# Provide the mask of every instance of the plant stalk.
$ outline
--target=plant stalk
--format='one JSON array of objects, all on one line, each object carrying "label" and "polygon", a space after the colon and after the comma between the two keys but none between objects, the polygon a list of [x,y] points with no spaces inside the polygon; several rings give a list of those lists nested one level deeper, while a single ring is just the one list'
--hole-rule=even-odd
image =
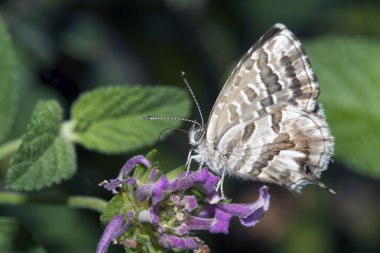
[{"label": "plant stalk", "polygon": [[0,192],[0,205],[4,204],[9,205],[59,205],[66,206],[74,208],[80,208],[89,209],[97,212],[102,213],[104,209],[108,202],[99,198],[94,197],[82,196],[74,196],[59,198],[55,197],[31,196],[23,193],[7,192]]},{"label": "plant stalk", "polygon": [[8,142],[1,145],[0,146],[0,160],[2,160],[8,157],[17,150],[21,143],[21,138],[19,138]]}]

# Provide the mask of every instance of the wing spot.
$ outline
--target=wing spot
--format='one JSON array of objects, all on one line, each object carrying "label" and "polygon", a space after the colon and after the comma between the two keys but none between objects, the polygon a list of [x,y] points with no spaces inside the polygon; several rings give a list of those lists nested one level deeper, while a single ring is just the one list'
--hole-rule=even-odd
[{"label": "wing spot", "polygon": [[268,166],[269,162],[273,160],[273,158],[279,154],[281,150],[289,150],[295,147],[295,143],[290,139],[290,135],[287,133],[281,133],[274,139],[272,143],[267,144],[263,149],[259,157],[252,167],[253,169],[257,169],[261,171],[264,168]]},{"label": "wing spot", "polygon": [[246,95],[248,100],[252,103],[255,98],[256,98],[258,94],[255,91],[255,90],[248,86],[245,86],[242,90]]},{"label": "wing spot", "polygon": [[264,108],[274,104],[273,99],[271,96],[269,96],[265,98],[260,101],[261,106]]},{"label": "wing spot", "polygon": [[265,109],[261,109],[257,111],[258,116],[261,117],[266,115],[267,113]]},{"label": "wing spot", "polygon": [[268,57],[268,53],[265,52],[265,50],[260,50],[259,54],[258,65],[260,72],[260,77],[262,81],[265,85],[267,89],[268,94],[273,94],[281,90],[282,88],[281,84],[279,82],[279,78],[277,74],[270,68],[268,64],[269,62]]},{"label": "wing spot", "polygon": [[234,86],[239,86],[241,82],[242,78],[241,76],[237,75],[235,78],[234,82]]},{"label": "wing spot", "polygon": [[252,70],[254,63],[254,62],[250,57],[249,60],[248,58],[244,64],[245,65],[244,68],[247,72],[250,72]]},{"label": "wing spot", "polygon": [[272,116],[272,128],[274,132],[278,134],[280,131],[280,125],[282,118],[282,114],[281,110],[277,110],[274,114],[270,115]]},{"label": "wing spot", "polygon": [[312,175],[313,173],[313,171],[311,165],[308,163],[306,163],[303,168],[305,173],[308,175]]},{"label": "wing spot", "polygon": [[243,143],[245,143],[249,140],[255,129],[255,123],[253,122],[249,124],[244,128],[244,132],[242,138]]},{"label": "wing spot", "polygon": [[228,119],[230,123],[238,121],[239,117],[238,111],[238,107],[237,106],[233,104],[229,104],[227,111],[228,110],[229,119]]},{"label": "wing spot", "polygon": [[228,142],[226,150],[226,153],[222,155],[225,157],[228,158],[233,152],[234,148],[235,148],[237,143],[236,139],[231,139],[230,142]]}]

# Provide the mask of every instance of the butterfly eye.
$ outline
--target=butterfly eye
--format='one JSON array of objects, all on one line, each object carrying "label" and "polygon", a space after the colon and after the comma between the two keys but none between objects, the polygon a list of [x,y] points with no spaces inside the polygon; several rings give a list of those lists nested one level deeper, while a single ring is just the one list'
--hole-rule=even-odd
[{"label": "butterfly eye", "polygon": [[195,142],[197,142],[202,139],[202,138],[204,134],[204,133],[203,129],[199,129],[195,131],[194,134],[194,138]]},{"label": "butterfly eye", "polygon": [[304,172],[308,175],[310,175],[312,173],[312,169],[311,165],[307,163],[306,165],[305,163],[303,170],[304,168]]}]

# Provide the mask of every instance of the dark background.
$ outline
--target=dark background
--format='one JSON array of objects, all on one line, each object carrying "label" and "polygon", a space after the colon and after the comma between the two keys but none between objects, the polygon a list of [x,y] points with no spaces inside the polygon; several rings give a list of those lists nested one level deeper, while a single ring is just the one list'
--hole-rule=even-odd
[{"label": "dark background", "polygon": [[[63,104],[68,118],[70,105],[82,92],[101,86],[113,84],[142,85],[167,84],[185,88],[179,72],[184,69],[204,114],[207,116],[225,80],[239,59],[262,34],[275,23],[284,23],[303,41],[330,34],[350,36],[364,36],[380,40],[380,5],[379,1],[305,0],[277,1],[273,0],[233,1],[181,0],[102,1],[78,0],[67,1],[55,0],[25,1],[0,1],[0,13],[7,24],[18,52],[22,85],[17,119],[12,135],[17,138],[24,130],[36,101],[42,98],[56,98]],[[323,175],[323,181],[339,193],[334,196],[314,186],[307,187],[302,195],[295,196],[280,187],[270,186],[271,207],[260,223],[254,228],[244,228],[235,219],[230,229],[230,235],[203,236],[214,252],[280,252],[286,253],[309,252],[380,252],[379,181],[351,172],[350,165],[336,159]],[[21,245],[34,241],[45,247],[48,252],[94,252],[103,229],[99,224],[99,215],[91,211],[70,209],[64,207],[36,206],[19,207],[1,206],[0,215],[16,216],[27,232],[18,236]],[[114,177],[125,159],[136,154],[145,154],[151,147],[128,154],[116,156],[103,155],[88,151],[77,145],[79,171],[71,180],[43,191],[43,193],[62,196],[78,194],[110,198],[109,194],[96,186],[100,181]],[[189,149],[187,136],[180,132],[174,132],[170,137],[156,145],[160,152],[161,166],[170,169],[184,163]],[[228,179],[225,193],[237,202],[253,201],[256,197],[259,183]],[[123,252],[119,247],[111,247],[109,252]],[[191,118],[197,119],[199,114],[194,110]],[[185,124],[184,129],[191,127]]]}]

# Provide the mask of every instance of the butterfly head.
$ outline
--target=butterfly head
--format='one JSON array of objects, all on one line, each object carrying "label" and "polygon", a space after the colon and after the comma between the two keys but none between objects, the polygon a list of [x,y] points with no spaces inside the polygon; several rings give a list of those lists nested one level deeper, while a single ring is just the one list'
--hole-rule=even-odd
[{"label": "butterfly head", "polygon": [[190,144],[194,146],[198,146],[202,141],[205,135],[205,130],[203,126],[195,124],[194,123],[192,127],[190,130],[189,134],[189,138]]}]

